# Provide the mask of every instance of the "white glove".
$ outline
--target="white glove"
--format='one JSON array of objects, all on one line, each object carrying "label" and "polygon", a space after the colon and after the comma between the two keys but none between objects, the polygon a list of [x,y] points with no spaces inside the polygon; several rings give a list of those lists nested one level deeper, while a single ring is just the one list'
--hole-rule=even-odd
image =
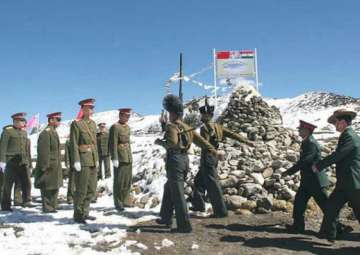
[{"label": "white glove", "polygon": [[118,168],[119,164],[119,161],[117,160],[112,160],[113,166],[116,168]]},{"label": "white glove", "polygon": [[74,167],[77,172],[80,172],[81,170],[81,163],[78,161],[74,163]]},{"label": "white glove", "polygon": [[0,171],[5,172],[6,164],[5,162],[0,162]]}]

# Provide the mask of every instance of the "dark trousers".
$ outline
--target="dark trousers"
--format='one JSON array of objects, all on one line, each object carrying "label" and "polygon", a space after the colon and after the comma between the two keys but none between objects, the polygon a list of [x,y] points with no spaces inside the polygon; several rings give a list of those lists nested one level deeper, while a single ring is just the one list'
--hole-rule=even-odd
[{"label": "dark trousers", "polygon": [[313,197],[315,201],[321,209],[324,214],[325,212],[328,199],[328,195],[325,188],[322,188],[318,185],[300,185],[295,197],[293,213],[294,225],[298,230],[304,231],[305,227],[305,223],[304,216],[307,206],[307,204],[310,198]]},{"label": "dark trousers", "polygon": [[58,203],[58,189],[53,190],[49,190],[41,189],[42,204],[42,208],[43,212],[52,212],[56,211]]},{"label": "dark trousers", "polygon": [[[23,203],[22,197],[20,180],[15,180],[14,195],[14,205],[19,205]],[[28,181],[27,188],[28,186],[27,198],[25,202],[31,202],[31,185],[32,187],[31,180],[31,169],[29,168],[27,168],[27,183]]]},{"label": "dark trousers", "polygon": [[189,162],[187,154],[183,153],[171,153],[167,152],[166,169],[168,179],[164,186],[164,190],[160,213],[161,218],[165,220],[171,221],[173,214],[174,208],[176,217],[177,227],[180,230],[187,230],[191,229],[191,225],[188,212],[187,206],[184,195],[184,182],[189,169]]},{"label": "dark trousers", "polygon": [[121,209],[125,206],[129,206],[129,197],[131,189],[132,181],[132,163],[126,163],[120,162],[118,168],[114,168],[113,189],[113,196],[114,204],[115,208],[120,209]]},{"label": "dark trousers", "polygon": [[68,180],[67,197],[67,202],[69,203],[73,202],[75,190],[75,180],[74,182],[75,176],[75,172],[76,170],[71,167],[69,169]]},{"label": "dark trousers", "polygon": [[203,153],[201,158],[201,162],[199,171],[195,177],[194,182],[194,189],[193,194],[192,203],[194,210],[199,211],[205,211],[205,194],[206,190],[209,198],[214,211],[214,215],[219,216],[227,216],[228,212],[223,198],[223,194],[222,189],[218,181],[217,166],[218,162],[216,158],[212,155],[208,153]]},{"label": "dark trousers", "polygon": [[336,187],[329,197],[323,222],[325,229],[327,237],[331,239],[336,239],[337,235],[338,217],[341,210],[347,202],[350,202],[354,212],[355,216],[360,224],[360,189],[354,189],[348,188],[348,189]]},{"label": "dark trousers", "polygon": [[7,162],[7,167],[6,165],[4,180],[3,195],[1,204],[2,210],[6,210],[11,208],[11,195],[14,184],[16,180],[19,180],[21,188],[22,196],[22,201],[26,201],[29,196],[28,193],[29,189],[28,184],[28,176],[27,169],[26,165],[21,164],[20,165],[21,161],[20,157],[15,156]]},{"label": "dark trousers", "polygon": [[[111,177],[110,164],[110,156],[100,156],[99,154],[99,166],[98,179],[103,179],[103,175],[106,179],[107,178]],[[104,175],[103,174],[103,170],[104,168]],[[104,167],[103,168],[103,163],[104,163]]]}]

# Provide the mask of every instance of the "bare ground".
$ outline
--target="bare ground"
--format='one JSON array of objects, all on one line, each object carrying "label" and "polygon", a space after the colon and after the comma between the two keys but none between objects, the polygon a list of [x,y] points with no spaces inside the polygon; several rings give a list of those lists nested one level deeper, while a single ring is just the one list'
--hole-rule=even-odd
[{"label": "bare ground", "polygon": [[[360,226],[350,215],[343,217],[341,221],[347,225],[351,225],[355,230],[351,233],[345,234],[334,244],[330,244],[327,240],[319,239],[315,236],[319,228],[321,219],[321,215],[309,215],[307,218],[306,233],[301,235],[291,234],[286,231],[285,224],[292,222],[291,215],[283,212],[275,212],[275,213],[252,215],[237,215],[231,214],[228,218],[222,219],[212,219],[193,216],[191,220],[193,228],[193,232],[189,234],[178,234],[170,233],[170,229],[159,225],[154,221],[142,223],[128,229],[128,235],[127,240],[135,240],[147,246],[147,250],[135,248],[131,251],[137,251],[142,254],[263,254],[309,254],[330,255],[334,254],[341,255],[347,254],[356,255],[360,255]],[[169,247],[162,247],[161,243],[165,238],[171,241],[175,244]]]}]

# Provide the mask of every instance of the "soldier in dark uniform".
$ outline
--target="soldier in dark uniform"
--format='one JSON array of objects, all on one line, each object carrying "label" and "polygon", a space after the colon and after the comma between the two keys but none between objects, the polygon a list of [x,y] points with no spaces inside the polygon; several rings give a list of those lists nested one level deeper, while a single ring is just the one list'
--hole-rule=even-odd
[{"label": "soldier in dark uniform", "polygon": [[[223,195],[221,187],[218,181],[218,177],[217,168],[218,162],[217,158],[206,150],[202,150],[200,162],[200,168],[194,180],[194,190],[192,200],[192,206],[191,210],[196,211],[205,211],[205,194],[206,190],[213,208],[213,214],[211,217],[219,218],[226,217],[228,214],[226,206],[223,199]],[[218,150],[219,144],[225,137],[228,137],[247,144],[253,146],[254,144],[246,138],[233,132],[229,129],[224,127],[219,123],[212,122],[215,107],[209,105],[206,97],[205,101],[205,105],[199,108],[203,124],[200,129],[200,135],[213,146]]]},{"label": "soldier in dark uniform", "polygon": [[98,157],[96,135],[96,123],[91,118],[95,104],[95,99],[87,99],[79,102],[81,106],[83,114],[81,119],[72,122],[70,132],[70,150],[74,164],[73,166],[75,170],[75,185],[74,208],[74,221],[78,223],[82,223],[86,224],[86,219],[91,220],[95,220],[95,217],[89,215],[89,209],[91,200],[95,197],[96,192],[97,180]]},{"label": "soldier in dark uniform", "polygon": [[109,145],[111,157],[114,168],[113,191],[113,195],[115,208],[119,211],[123,211],[125,207],[130,206],[129,200],[129,196],[131,188],[132,180],[132,155],[130,143],[130,128],[128,124],[127,124],[130,117],[131,109],[127,108],[119,109],[119,121],[111,126],[110,130],[109,139]]},{"label": "soldier in dark uniform", "polygon": [[171,226],[173,211],[175,208],[175,212],[177,227],[173,232],[188,233],[192,231],[191,224],[189,218],[188,211],[184,195],[184,182],[189,169],[189,162],[187,152],[193,142],[216,156],[217,152],[215,148],[198,134],[189,126],[182,122],[183,106],[179,98],[173,95],[167,95],[163,101],[163,108],[169,112],[169,117],[170,123],[166,125],[164,139],[157,139],[154,143],[164,147],[167,151],[166,158],[166,169],[167,181],[164,186],[164,190],[160,214],[161,218],[156,221],[160,224],[165,224]]},{"label": "soldier in dark uniform", "polygon": [[39,172],[36,178],[40,178],[39,186],[41,191],[42,203],[42,207],[43,213],[49,213],[56,212],[58,195],[59,188],[62,186],[63,180],[61,162],[60,140],[56,129],[60,124],[61,118],[61,112],[55,112],[57,113],[48,114],[48,125],[40,134],[38,139],[37,152],[37,160],[36,171]]},{"label": "soldier in dark uniform", "polygon": [[319,172],[331,165],[336,163],[336,176],[337,180],[335,188],[329,197],[325,212],[323,223],[328,241],[333,242],[336,240],[337,236],[338,223],[337,219],[339,215],[340,211],[347,202],[350,202],[356,218],[360,223],[360,142],[360,138],[351,127],[352,121],[356,116],[355,112],[341,109],[336,111],[329,117],[328,122],[335,125],[337,131],[340,132],[340,136],[336,150],[331,154],[315,164],[313,167],[313,172]]},{"label": "soldier in dark uniform", "polygon": [[103,179],[103,168],[102,166],[104,162],[104,174],[105,178],[110,178],[111,176],[110,165],[109,144],[109,134],[106,129],[106,123],[98,123],[99,131],[97,134],[97,141],[99,157],[99,166],[98,179]]},{"label": "soldier in dark uniform", "polygon": [[67,203],[72,205],[74,196],[75,188],[75,184],[74,180],[75,176],[75,172],[74,167],[73,168],[74,163],[71,157],[72,155],[70,151],[70,141],[68,138],[65,143],[65,152],[64,156],[65,160],[65,165],[68,170],[68,178],[67,197]]},{"label": "soldier in dark uniform", "polygon": [[27,152],[27,133],[23,129],[25,125],[25,113],[19,113],[12,115],[14,125],[5,127],[1,136],[0,145],[0,167],[3,172],[5,168],[3,195],[1,205],[2,210],[11,211],[11,193],[15,180],[19,180],[21,185],[23,206],[25,207],[31,204],[27,202],[29,189],[28,184],[27,168],[29,164]]},{"label": "soldier in dark uniform", "polygon": [[286,228],[292,232],[300,233],[304,233],[305,229],[304,213],[305,213],[309,199],[313,197],[318,205],[324,213],[326,209],[325,207],[327,202],[328,196],[325,188],[329,185],[329,181],[325,171],[318,173],[314,173],[312,170],[312,165],[321,159],[321,150],[320,146],[312,134],[316,126],[310,123],[300,120],[299,131],[302,141],[299,161],[289,169],[283,173],[283,176],[292,175],[300,171],[301,177],[301,181],[300,186],[296,194],[294,203],[293,216],[294,221],[292,225],[287,225]]}]

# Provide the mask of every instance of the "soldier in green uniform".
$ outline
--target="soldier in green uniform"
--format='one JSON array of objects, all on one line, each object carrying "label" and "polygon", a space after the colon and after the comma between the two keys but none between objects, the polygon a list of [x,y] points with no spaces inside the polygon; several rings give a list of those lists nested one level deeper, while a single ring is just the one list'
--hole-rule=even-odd
[{"label": "soldier in green uniform", "polygon": [[96,123],[91,118],[95,104],[95,99],[86,99],[79,102],[83,113],[81,119],[72,122],[70,130],[70,150],[74,164],[73,166],[75,170],[75,185],[74,208],[74,221],[78,223],[82,223],[86,224],[86,219],[91,220],[95,220],[95,217],[89,215],[89,209],[91,200],[95,197],[96,192],[97,180],[98,157],[96,135]]},{"label": "soldier in green uniform", "polygon": [[102,166],[104,162],[104,172],[105,178],[110,178],[111,176],[110,165],[109,144],[109,134],[106,129],[106,123],[98,123],[99,131],[97,134],[97,141],[99,157],[99,166],[98,179],[103,179],[103,168]]},{"label": "soldier in green uniform", "polygon": [[65,166],[68,170],[68,178],[67,197],[67,203],[72,205],[74,196],[75,188],[75,184],[74,180],[75,176],[75,172],[74,167],[73,168],[74,163],[71,157],[72,154],[70,152],[70,141],[68,138],[65,143],[65,152],[64,156],[65,162]]},{"label": "soldier in green uniform", "polygon": [[5,127],[1,136],[0,145],[0,168],[4,172],[5,170],[4,180],[3,195],[1,205],[2,210],[8,211],[12,211],[11,206],[11,193],[15,180],[19,180],[21,185],[23,206],[27,206],[31,204],[27,201],[29,188],[28,187],[28,183],[27,168],[29,164],[26,145],[27,145],[27,133],[23,129],[25,125],[25,113],[19,113],[12,115],[14,125]]},{"label": "soldier in green uniform", "polygon": [[56,212],[57,204],[58,193],[59,189],[62,185],[63,181],[61,162],[60,140],[56,129],[60,124],[61,120],[61,113],[59,112],[47,114],[48,120],[48,125],[40,134],[38,139],[37,150],[37,158],[36,171],[40,172],[36,177],[42,179],[39,185],[41,193],[42,201],[42,207],[43,213],[49,213]]},{"label": "soldier in green uniform", "polygon": [[340,134],[338,144],[336,149],[333,153],[316,163],[312,168],[314,172],[319,172],[331,165],[336,163],[336,176],[337,180],[335,188],[329,197],[325,212],[323,223],[328,241],[332,242],[336,241],[338,224],[337,219],[342,208],[347,202],[350,202],[356,218],[360,223],[360,142],[360,138],[351,127],[352,121],[356,116],[355,112],[341,109],[336,111],[329,117],[328,122],[335,125],[336,129]]},{"label": "soldier in green uniform", "polygon": [[128,124],[127,124],[130,117],[131,109],[127,108],[119,109],[119,121],[111,126],[110,130],[109,139],[109,145],[111,157],[114,169],[113,190],[113,195],[115,208],[119,211],[123,211],[125,206],[129,206],[129,201],[128,201],[131,188],[132,180],[132,155],[130,143],[130,128]]},{"label": "soldier in green uniform", "polygon": [[300,186],[295,197],[293,215],[293,224],[285,226],[292,232],[299,233],[304,233],[305,229],[304,213],[305,213],[309,199],[313,197],[318,205],[324,213],[326,209],[325,207],[327,202],[328,196],[325,188],[329,185],[329,181],[325,171],[318,173],[314,173],[311,166],[321,159],[321,148],[317,141],[312,134],[316,126],[310,123],[300,120],[299,129],[299,134],[302,139],[300,155],[300,159],[290,168],[282,174],[283,176],[292,175],[300,170],[301,178]]},{"label": "soldier in green uniform", "polygon": [[[211,217],[219,218],[226,217],[228,214],[226,206],[223,199],[223,193],[218,181],[218,177],[217,168],[218,162],[217,158],[206,150],[202,150],[200,162],[200,168],[194,180],[194,190],[192,200],[192,206],[191,210],[196,211],[205,211],[205,204],[204,199],[206,190],[213,208],[213,214]],[[221,141],[226,137],[228,137],[247,144],[253,146],[254,144],[246,138],[245,138],[240,135],[233,132],[229,129],[224,127],[219,123],[212,122],[215,107],[209,105],[206,97],[205,101],[205,105],[199,108],[203,124],[200,129],[200,135],[213,146],[218,149],[220,140]]]},{"label": "soldier in green uniform", "polygon": [[154,143],[163,146],[166,150],[166,161],[165,165],[166,169],[167,181],[164,186],[164,190],[160,214],[161,218],[157,220],[157,223],[171,226],[173,211],[175,209],[177,228],[172,231],[182,233],[188,233],[192,231],[191,224],[189,218],[188,211],[184,195],[184,182],[189,169],[189,161],[187,152],[193,142],[215,156],[218,155],[216,149],[209,143],[199,135],[189,126],[182,122],[183,106],[179,98],[173,95],[167,95],[163,101],[163,108],[169,112],[169,117],[170,123],[166,125],[165,130],[164,139],[157,139]]},{"label": "soldier in green uniform", "polygon": [[[27,197],[28,195],[26,202],[28,202],[29,205],[33,205],[31,203],[31,190],[32,182],[31,184],[32,167],[31,148],[31,142],[29,138],[27,139],[26,150],[26,154],[28,157],[27,176],[28,188]],[[14,195],[14,205],[22,205],[23,203],[22,198],[20,181],[19,180],[15,180]],[[23,129],[25,132],[26,130],[26,123]]]}]

